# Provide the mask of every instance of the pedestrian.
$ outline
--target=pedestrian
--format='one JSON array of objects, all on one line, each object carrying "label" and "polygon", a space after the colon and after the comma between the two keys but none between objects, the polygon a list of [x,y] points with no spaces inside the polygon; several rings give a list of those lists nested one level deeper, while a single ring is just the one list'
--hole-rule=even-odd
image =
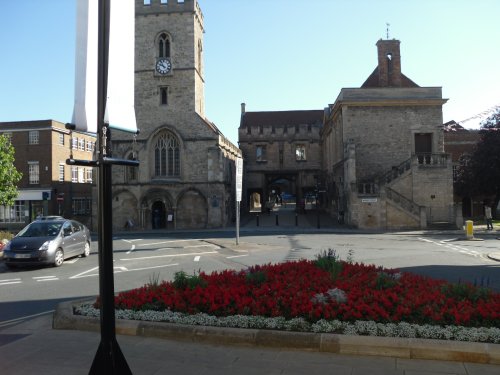
[{"label": "pedestrian", "polygon": [[487,227],[487,230],[493,230],[492,217],[492,211],[490,206],[488,205],[490,204],[485,204],[484,210],[485,212],[485,219]]}]

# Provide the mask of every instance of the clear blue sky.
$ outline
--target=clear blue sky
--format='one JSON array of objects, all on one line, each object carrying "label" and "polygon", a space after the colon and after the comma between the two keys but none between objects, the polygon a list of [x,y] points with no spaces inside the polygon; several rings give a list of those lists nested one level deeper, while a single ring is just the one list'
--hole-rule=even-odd
[{"label": "clear blue sky", "polygon": [[[500,0],[206,0],[199,0],[204,16],[206,33],[204,43],[206,86],[206,117],[217,125],[228,138],[236,143],[240,114],[240,103],[245,102],[249,111],[321,109],[334,102],[342,87],[359,87],[377,65],[376,40],[386,37],[386,22],[390,23],[390,37],[401,40],[402,69],[404,74],[421,86],[443,86],[443,96],[450,100],[443,107],[444,121],[466,119],[500,103],[500,22]],[[75,0],[0,0],[0,121],[51,119],[66,122],[71,120],[74,84]],[[464,126],[477,128],[477,121],[468,121]]]}]

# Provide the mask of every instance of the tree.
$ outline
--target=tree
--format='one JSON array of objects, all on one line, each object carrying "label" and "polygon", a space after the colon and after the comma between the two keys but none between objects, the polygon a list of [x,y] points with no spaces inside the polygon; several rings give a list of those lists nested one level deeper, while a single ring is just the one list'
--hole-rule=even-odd
[{"label": "tree", "polygon": [[18,193],[17,184],[23,175],[17,170],[14,164],[15,157],[14,156],[15,151],[10,141],[10,138],[5,135],[0,135],[0,205],[9,206],[13,205]]},{"label": "tree", "polygon": [[[460,159],[460,164],[457,173],[456,192],[462,196],[474,196],[493,197],[493,203],[492,207],[496,208],[500,199],[500,108],[497,108],[495,112],[484,121],[481,125],[480,134],[480,138],[473,152],[469,157],[465,156]],[[494,209],[494,215],[496,210]]]}]

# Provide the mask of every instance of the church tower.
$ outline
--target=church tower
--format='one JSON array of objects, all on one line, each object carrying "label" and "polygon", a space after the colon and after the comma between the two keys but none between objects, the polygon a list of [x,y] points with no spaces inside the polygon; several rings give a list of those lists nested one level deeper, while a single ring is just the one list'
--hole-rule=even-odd
[{"label": "church tower", "polygon": [[221,227],[230,223],[232,213],[231,209],[234,160],[241,152],[223,136],[214,124],[205,118],[203,51],[203,38],[204,32],[203,15],[197,0],[135,0],[135,110],[139,134],[133,136],[123,132],[112,132],[113,156],[126,159],[139,159],[140,167],[114,167],[113,172],[113,211],[115,228],[123,228],[124,223],[132,222],[135,227],[143,229],[183,229]]}]

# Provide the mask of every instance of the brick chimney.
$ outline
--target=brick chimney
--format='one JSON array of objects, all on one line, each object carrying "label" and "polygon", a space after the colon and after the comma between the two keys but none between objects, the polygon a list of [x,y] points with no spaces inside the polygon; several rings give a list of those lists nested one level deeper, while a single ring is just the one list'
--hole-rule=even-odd
[{"label": "brick chimney", "polygon": [[378,55],[378,63],[379,83],[380,87],[401,87],[402,85],[401,63],[400,48],[400,41],[395,39],[391,40],[384,40],[380,39],[377,43]]}]

